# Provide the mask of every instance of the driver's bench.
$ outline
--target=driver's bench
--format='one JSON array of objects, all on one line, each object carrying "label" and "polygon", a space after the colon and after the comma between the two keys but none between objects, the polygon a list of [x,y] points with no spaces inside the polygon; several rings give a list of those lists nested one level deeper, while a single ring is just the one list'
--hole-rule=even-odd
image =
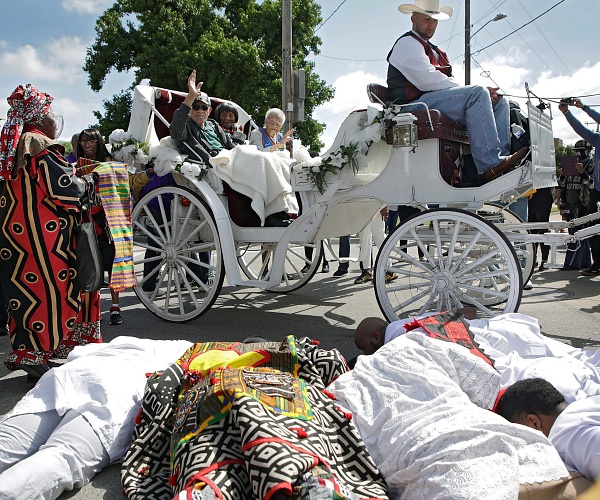
[{"label": "driver's bench", "polygon": [[[418,140],[439,139],[440,172],[444,180],[451,185],[456,185],[460,182],[460,178],[457,160],[461,153],[461,144],[468,145],[469,141],[466,127],[450,119],[437,109],[429,109],[430,120],[426,110],[410,110],[411,114],[417,117]],[[367,91],[369,99],[372,103],[384,105],[390,102],[389,89],[383,85],[372,83],[367,85]],[[391,144],[391,138],[387,142]]]}]

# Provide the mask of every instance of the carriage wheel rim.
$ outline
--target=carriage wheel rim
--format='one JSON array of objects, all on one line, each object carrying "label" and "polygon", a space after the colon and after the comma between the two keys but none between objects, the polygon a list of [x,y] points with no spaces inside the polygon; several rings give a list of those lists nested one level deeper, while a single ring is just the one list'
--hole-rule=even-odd
[{"label": "carriage wheel rim", "polygon": [[[439,310],[447,310],[467,306],[474,306],[482,316],[517,310],[520,303],[522,282],[521,269],[514,249],[506,237],[492,224],[475,214],[458,209],[436,209],[419,213],[403,222],[384,242],[377,257],[374,276],[375,293],[381,310],[389,321]],[[385,277],[387,272],[396,273],[398,278],[386,284]],[[423,255],[420,259],[417,250],[420,246]],[[403,247],[399,244],[405,240],[409,243]],[[460,232],[461,227],[468,231]]]},{"label": "carriage wheel rim", "polygon": [[[185,322],[195,319],[209,310],[219,294],[224,278],[223,262],[216,224],[208,205],[195,192],[180,186],[168,186],[151,191],[138,202],[132,214],[134,228],[138,233],[137,240],[134,234],[134,271],[136,275],[135,293],[147,309],[160,318],[174,322]],[[210,264],[203,264],[199,257],[201,251],[210,251]],[[164,195],[174,196],[170,205],[162,199]],[[153,268],[152,272],[144,274],[144,264]],[[189,204],[180,203],[182,198],[189,200]],[[152,280],[158,278],[158,283],[151,284]],[[149,205],[154,200],[153,211]],[[166,218],[167,224],[161,224]]]}]

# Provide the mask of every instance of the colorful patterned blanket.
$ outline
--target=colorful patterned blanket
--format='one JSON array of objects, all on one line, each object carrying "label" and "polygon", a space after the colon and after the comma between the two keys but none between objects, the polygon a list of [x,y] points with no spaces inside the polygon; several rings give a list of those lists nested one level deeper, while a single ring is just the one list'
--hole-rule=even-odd
[{"label": "colorful patterned blanket", "polygon": [[119,162],[97,162],[80,158],[78,162],[78,175],[86,175],[92,172],[98,176],[98,192],[106,218],[111,237],[114,243],[115,253],[111,275],[110,288],[117,292],[135,286],[133,255],[133,233],[131,215],[131,202],[127,164]]},{"label": "colorful patterned blanket", "polygon": [[176,363],[163,373],[153,375],[149,381],[132,444],[123,465],[122,477],[125,494],[131,499],[157,500],[177,498],[270,499],[284,498],[307,499],[318,493],[322,499],[387,499],[386,486],[362,442],[349,414],[342,411],[324,387],[348,369],[345,360],[338,352],[319,349],[311,340],[288,337],[281,343],[270,342],[255,344],[225,343],[204,343],[195,345]]}]

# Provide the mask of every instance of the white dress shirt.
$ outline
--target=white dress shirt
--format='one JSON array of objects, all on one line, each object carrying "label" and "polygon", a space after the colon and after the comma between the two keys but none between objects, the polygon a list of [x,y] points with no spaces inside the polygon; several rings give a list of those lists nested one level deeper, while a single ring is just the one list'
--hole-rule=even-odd
[{"label": "white dress shirt", "polygon": [[[440,90],[461,86],[453,77],[449,77],[434,67],[430,62],[420,42],[416,40],[411,36],[406,36],[399,39],[394,46],[389,58],[389,63],[396,68],[416,87],[422,91],[431,91]],[[413,30],[413,34],[418,35]],[[434,54],[437,54],[434,49]]]}]

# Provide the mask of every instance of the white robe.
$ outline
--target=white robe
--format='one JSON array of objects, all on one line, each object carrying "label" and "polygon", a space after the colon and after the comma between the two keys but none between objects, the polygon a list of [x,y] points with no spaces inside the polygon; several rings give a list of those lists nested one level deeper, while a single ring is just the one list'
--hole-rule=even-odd
[{"label": "white robe", "polygon": [[527,427],[509,423],[501,417],[485,409],[493,403],[500,384],[499,374],[489,365],[462,346],[427,337],[421,333],[410,332],[386,344],[371,356],[360,356],[354,369],[338,378],[329,388],[343,407],[349,409],[366,446],[387,482],[391,498],[402,498],[431,500],[447,498],[517,499],[519,484],[553,480],[566,477],[568,473],[556,451],[543,434]]},{"label": "white robe", "polygon": [[557,450],[567,467],[578,471],[592,481],[600,479],[600,396],[596,396],[570,403],[555,421],[549,433],[549,439]]},{"label": "white robe", "polygon": [[134,428],[134,419],[139,410],[146,382],[146,374],[165,369],[182,355],[192,344],[187,341],[161,341],[128,337],[118,337],[109,343],[93,344],[75,348],[69,356],[68,362],[45,373],[33,389],[28,392],[5,417],[55,410],[61,415],[72,409],[81,414],[95,431],[112,461],[120,459],[128,449]]},{"label": "white robe", "polygon": [[[519,380],[540,377],[552,383],[563,395],[568,403],[591,396],[600,395],[600,350],[596,351],[578,349],[543,335],[537,319],[520,313],[508,313],[489,319],[466,320],[480,349],[494,361],[494,365],[501,375],[501,387],[506,388]],[[407,332],[403,326],[415,318],[409,318],[393,322],[386,328],[385,343]],[[419,328],[412,331],[426,333]]]}]

